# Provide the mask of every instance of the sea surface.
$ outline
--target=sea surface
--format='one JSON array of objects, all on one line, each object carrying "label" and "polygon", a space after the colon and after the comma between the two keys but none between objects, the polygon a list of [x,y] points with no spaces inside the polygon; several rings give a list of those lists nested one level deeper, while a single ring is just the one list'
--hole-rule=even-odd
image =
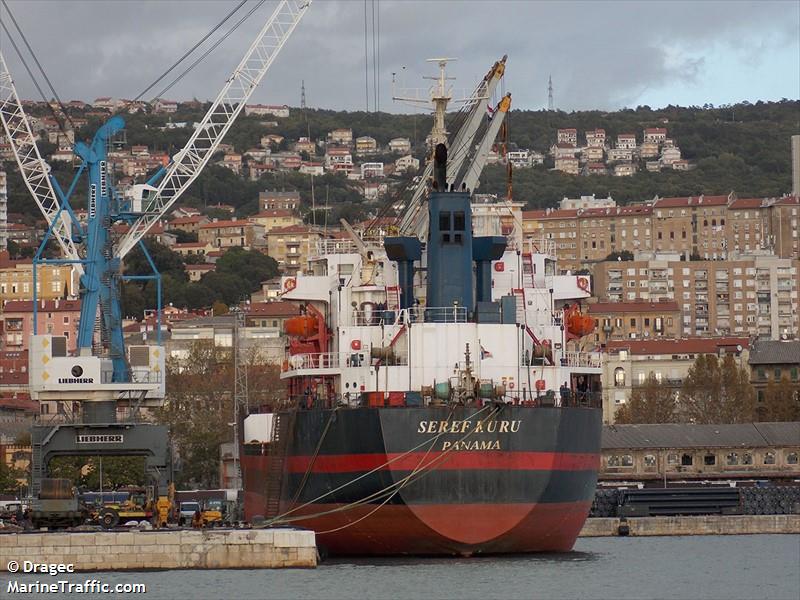
[{"label": "sea surface", "polygon": [[[91,577],[106,583],[146,583],[148,593],[116,596],[161,599],[199,600],[220,598],[249,600],[294,598],[323,599],[455,599],[459,600],[577,598],[610,600],[621,599],[759,599],[800,600],[800,535],[749,535],[745,536],[707,536],[579,539],[573,552],[561,554],[504,556],[463,559],[398,558],[392,559],[329,559],[314,570],[250,570],[99,573],[69,575],[66,579],[79,582]],[[43,597],[36,594],[7,594],[8,573],[0,572],[0,598]],[[17,580],[29,582],[41,577],[20,576]],[[65,578],[61,575],[43,580],[47,581]],[[51,598],[61,595],[47,594]]]}]

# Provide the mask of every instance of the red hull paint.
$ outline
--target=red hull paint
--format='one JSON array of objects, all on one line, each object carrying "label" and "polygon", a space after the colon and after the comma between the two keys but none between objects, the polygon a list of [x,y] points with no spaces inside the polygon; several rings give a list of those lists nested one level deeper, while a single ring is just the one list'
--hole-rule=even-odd
[{"label": "red hull paint", "polygon": [[[353,507],[342,512],[296,521],[295,525],[317,531],[317,544],[338,555],[384,554],[432,555],[437,554],[461,555],[505,553],[548,552],[563,552],[571,550],[588,514],[592,502],[525,504],[417,505],[386,505],[376,509],[375,505]],[[296,517],[305,514],[313,514],[341,507],[335,504],[316,504],[290,515]]]},{"label": "red hull paint", "polygon": [[290,473],[304,473],[313,462],[312,473],[364,472],[373,470],[410,471],[430,465],[439,470],[489,469],[494,470],[548,470],[571,471],[598,470],[600,465],[600,454],[591,454],[544,452],[483,452],[461,451],[448,453],[434,452],[355,454],[338,455],[298,456],[286,457],[285,468]]}]

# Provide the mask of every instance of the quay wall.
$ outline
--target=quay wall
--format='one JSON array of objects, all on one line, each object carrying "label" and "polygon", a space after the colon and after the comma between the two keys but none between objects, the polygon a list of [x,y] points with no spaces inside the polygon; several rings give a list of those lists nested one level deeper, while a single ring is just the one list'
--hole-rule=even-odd
[{"label": "quay wall", "polygon": [[[680,516],[634,517],[626,519],[630,536],[669,536],[747,534],[800,534],[800,515],[706,515],[704,516]],[[619,518],[588,518],[579,537],[617,536],[620,523]]]},{"label": "quay wall", "polygon": [[312,568],[317,566],[317,551],[314,532],[286,529],[255,529],[251,530],[178,530],[120,532],[49,532],[0,534],[0,565],[6,565],[9,561],[57,564],[73,564],[75,571],[198,569],[276,568]]}]

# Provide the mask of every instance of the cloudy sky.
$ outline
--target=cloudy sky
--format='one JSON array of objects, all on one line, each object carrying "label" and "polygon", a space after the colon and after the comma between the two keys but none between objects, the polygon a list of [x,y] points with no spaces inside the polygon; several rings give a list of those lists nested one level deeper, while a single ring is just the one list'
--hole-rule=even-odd
[{"label": "cloudy sky", "polygon": [[[471,87],[498,57],[509,54],[505,88],[513,93],[515,108],[539,109],[547,106],[547,78],[552,73],[556,107],[563,109],[608,109],[645,104],[659,106],[800,98],[800,1],[692,1],[554,2],[483,0],[375,0],[376,42],[380,49],[380,109],[402,113],[411,110],[392,102],[392,72],[409,87],[425,85],[420,76],[435,71],[424,59],[441,56],[458,57],[450,69],[457,90]],[[224,17],[238,2],[226,0],[56,0],[7,0],[62,99],[91,99],[103,95],[133,98]],[[371,29],[373,0],[316,0],[253,97],[253,102],[299,104],[301,80],[305,80],[308,105],[315,107],[355,110],[365,109],[365,3]],[[166,95],[172,99],[213,98],[276,4],[269,0],[210,56]],[[39,97],[4,33],[0,29],[0,46],[23,97]],[[374,107],[374,93],[370,88],[370,108]],[[13,28],[4,9],[0,15]],[[372,33],[367,39],[371,54]]]}]

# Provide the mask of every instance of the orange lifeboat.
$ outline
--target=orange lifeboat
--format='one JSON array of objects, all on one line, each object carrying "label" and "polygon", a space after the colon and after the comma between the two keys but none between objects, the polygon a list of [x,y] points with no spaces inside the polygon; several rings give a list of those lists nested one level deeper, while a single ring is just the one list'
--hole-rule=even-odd
[{"label": "orange lifeboat", "polygon": [[302,315],[286,319],[284,326],[285,333],[291,336],[295,336],[303,338],[307,338],[313,336],[317,331],[317,320],[315,317],[308,315]]},{"label": "orange lifeboat", "polygon": [[590,316],[576,311],[569,313],[566,320],[567,326],[567,331],[572,335],[578,337],[583,337],[593,332],[596,326],[596,320]]}]

